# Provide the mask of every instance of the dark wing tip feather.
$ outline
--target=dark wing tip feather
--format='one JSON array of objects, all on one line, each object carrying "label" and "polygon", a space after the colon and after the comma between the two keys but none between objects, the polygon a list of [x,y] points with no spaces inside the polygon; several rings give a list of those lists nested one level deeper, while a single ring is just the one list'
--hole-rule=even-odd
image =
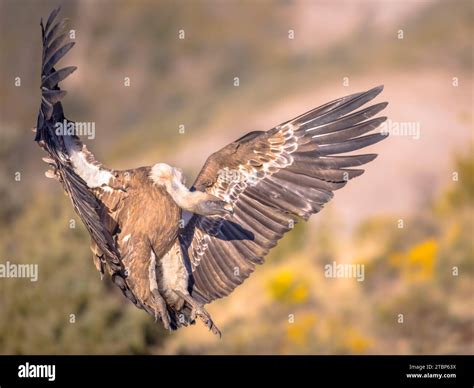
[{"label": "dark wing tip feather", "polygon": [[75,71],[78,68],[75,66],[69,66],[56,71],[45,77],[42,81],[42,82],[41,86],[48,89],[52,89],[56,87],[58,83],[62,81]]},{"label": "dark wing tip feather", "polygon": [[379,107],[380,111],[384,109],[388,106],[389,102],[386,101],[379,103],[373,106],[377,106],[376,105],[380,107],[380,109]]},{"label": "dark wing tip feather", "polygon": [[389,135],[386,133],[376,133],[348,140],[340,143],[336,143],[325,145],[319,146],[318,153],[323,156],[344,153],[354,151],[359,149],[364,148],[379,142],[387,137]]},{"label": "dark wing tip feather", "polygon": [[48,62],[44,64],[43,69],[43,75],[49,74],[49,73],[53,68],[54,65],[72,48],[75,44],[75,42],[69,42],[64,45],[55,52],[48,61]]},{"label": "dark wing tip feather", "polygon": [[374,97],[381,93],[384,89],[384,85],[382,84],[383,85],[379,85],[369,90],[368,93],[374,93]]},{"label": "dark wing tip feather", "polygon": [[383,91],[383,84],[361,93],[357,93],[346,96],[316,108],[290,121],[294,125],[300,127],[300,129],[305,129],[330,123],[346,115],[346,114],[354,111],[368,102],[372,100]]},{"label": "dark wing tip feather", "polygon": [[[59,6],[51,12],[49,16],[45,28],[44,26],[44,30],[45,34],[46,34],[49,28],[52,24],[54,20],[58,14],[61,8],[61,6]],[[41,20],[41,26],[42,24],[42,18]]]},{"label": "dark wing tip feather", "polygon": [[36,135],[35,140],[39,141],[44,139],[45,133],[48,129],[44,127],[45,121],[50,121],[55,114],[54,120],[58,121],[62,121],[62,108],[59,104],[66,94],[66,91],[60,89],[58,84],[66,78],[78,68],[74,66],[69,66],[56,71],[54,67],[63,56],[74,46],[75,42],[69,42],[59,47],[65,38],[65,34],[60,35],[65,22],[65,18],[53,25],[61,7],[59,7],[52,11],[45,26],[43,26],[43,20],[40,24],[42,29],[43,41],[43,54],[41,70],[41,79],[42,101],[38,118]]},{"label": "dark wing tip feather", "polygon": [[49,103],[53,105],[60,101],[67,93],[65,90],[43,90],[42,96],[43,94],[43,96]]}]

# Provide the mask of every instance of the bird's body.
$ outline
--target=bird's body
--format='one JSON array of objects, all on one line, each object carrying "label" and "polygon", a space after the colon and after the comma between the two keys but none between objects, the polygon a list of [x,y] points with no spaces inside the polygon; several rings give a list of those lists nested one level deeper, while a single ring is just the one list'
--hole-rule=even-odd
[{"label": "bird's body", "polygon": [[[110,231],[121,255],[124,268],[128,275],[128,283],[132,291],[145,307],[153,310],[152,292],[157,284],[147,287],[150,278],[149,271],[156,271],[156,276],[163,276],[162,261],[175,244],[178,236],[181,211],[164,187],[155,184],[150,177],[151,167],[144,167],[131,170],[118,172],[120,182],[126,187],[126,191],[108,190],[98,189],[104,193],[96,195],[108,209],[104,217],[111,217],[116,220],[116,226]],[[163,284],[162,280],[154,282],[158,284]],[[113,208],[117,209],[111,212]]]},{"label": "bird's body", "polygon": [[58,88],[59,83],[76,69],[71,66],[57,71],[53,67],[74,44],[61,45],[66,35],[57,35],[62,23],[52,24],[59,10],[54,10],[43,27],[42,101],[38,119],[36,141],[50,156],[44,159],[54,169],[46,174],[60,181],[91,236],[94,263],[102,275],[107,271],[113,281],[134,304],[162,321],[166,328],[174,329],[191,324],[199,317],[215,334],[221,334],[203,306],[229,294],[253,272],[256,264],[261,264],[269,250],[300,220],[306,220],[321,209],[332,197],[334,191],[344,186],[351,179],[362,174],[364,170],[351,168],[365,164],[375,159],[376,154],[344,155],[349,152],[363,148],[384,139],[386,135],[378,133],[366,135],[385,121],[385,117],[369,119],[388,105],[381,103],[357,110],[381,92],[381,87],[337,99],[266,131],[250,132],[209,157],[191,188],[185,185],[181,170],[161,163],[152,166],[120,171],[109,169],[100,164],[75,135],[56,133],[56,123],[67,123],[60,101],[66,93]]}]

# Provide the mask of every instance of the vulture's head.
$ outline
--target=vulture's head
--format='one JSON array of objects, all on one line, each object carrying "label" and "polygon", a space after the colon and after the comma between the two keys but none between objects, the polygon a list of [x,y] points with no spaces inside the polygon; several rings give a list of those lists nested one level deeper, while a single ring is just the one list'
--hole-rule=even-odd
[{"label": "vulture's head", "polygon": [[188,209],[194,213],[205,216],[214,216],[212,215],[223,216],[232,214],[233,210],[232,205],[207,192],[195,191],[188,190],[184,183],[183,173],[181,169],[175,168],[163,163],[158,163],[151,168],[150,177],[154,184],[161,187],[164,187],[171,196],[176,204],[181,208]]},{"label": "vulture's head", "polygon": [[185,183],[183,173],[181,169],[169,166],[168,164],[162,163],[157,163],[151,168],[150,177],[155,184],[166,187],[168,184],[179,183]]}]

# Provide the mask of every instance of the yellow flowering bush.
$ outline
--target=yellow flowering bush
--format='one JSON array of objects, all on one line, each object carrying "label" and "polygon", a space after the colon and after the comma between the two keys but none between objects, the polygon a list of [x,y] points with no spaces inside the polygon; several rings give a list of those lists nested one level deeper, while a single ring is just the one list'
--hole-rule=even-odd
[{"label": "yellow flowering bush", "polygon": [[396,252],[389,256],[389,264],[401,271],[402,275],[406,280],[414,282],[421,282],[429,280],[433,278],[436,261],[438,253],[438,243],[435,239],[431,238],[420,243],[412,247],[406,252]]},{"label": "yellow flowering bush", "polygon": [[268,290],[272,299],[278,301],[290,304],[300,304],[306,302],[309,296],[309,285],[306,280],[298,277],[294,272],[285,269],[280,271],[272,277],[270,279],[267,284]]}]

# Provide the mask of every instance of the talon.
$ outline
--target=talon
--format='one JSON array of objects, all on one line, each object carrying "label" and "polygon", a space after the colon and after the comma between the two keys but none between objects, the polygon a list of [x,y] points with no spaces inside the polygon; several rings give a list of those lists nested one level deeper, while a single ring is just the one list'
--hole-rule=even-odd
[{"label": "talon", "polygon": [[200,318],[206,326],[213,334],[217,335],[221,338],[222,336],[220,331],[213,321],[210,315],[201,304],[194,300],[189,294],[185,294],[177,290],[173,290],[177,295],[185,300],[192,307],[190,317],[193,322],[196,318]]},{"label": "talon", "polygon": [[233,215],[233,209],[232,205],[226,202],[216,198],[217,199],[211,199],[204,201],[198,205],[195,211],[198,214],[209,216],[218,216]]},{"label": "talon", "polygon": [[164,326],[166,330],[171,330],[170,318],[168,313],[166,311],[165,314],[162,314],[161,319]]},{"label": "talon", "polygon": [[214,324],[209,314],[202,306],[197,306],[199,307],[193,307],[193,312],[195,316],[200,318],[206,326],[212,333],[221,337],[221,333],[217,326]]},{"label": "talon", "polygon": [[153,291],[152,289],[152,295],[157,305],[157,309],[153,308],[153,309],[155,313],[155,322],[159,321],[158,320],[158,316],[160,318],[165,329],[169,329],[171,328],[170,321],[170,317],[167,310],[166,305],[164,301],[158,291],[158,290],[154,289]]}]

